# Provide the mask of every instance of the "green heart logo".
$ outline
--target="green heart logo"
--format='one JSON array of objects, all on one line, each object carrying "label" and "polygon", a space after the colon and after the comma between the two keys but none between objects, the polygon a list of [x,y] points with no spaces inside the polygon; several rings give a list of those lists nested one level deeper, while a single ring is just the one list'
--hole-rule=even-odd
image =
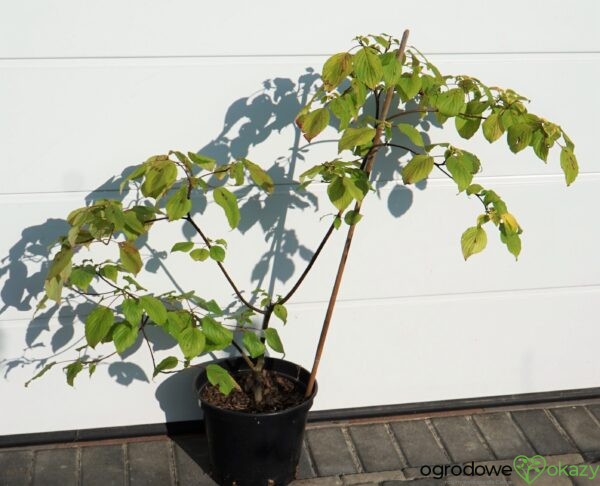
[{"label": "green heart logo", "polygon": [[518,455],[513,462],[514,469],[520,477],[522,477],[529,485],[534,481],[542,474],[546,467],[546,459],[539,455],[534,456],[530,458],[524,455]]}]

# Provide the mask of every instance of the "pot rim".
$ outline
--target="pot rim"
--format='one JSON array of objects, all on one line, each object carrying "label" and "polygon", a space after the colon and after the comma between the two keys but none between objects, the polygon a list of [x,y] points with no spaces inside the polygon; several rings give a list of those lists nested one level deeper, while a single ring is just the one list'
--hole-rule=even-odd
[{"label": "pot rim", "polygon": [[[199,382],[206,373],[206,366],[209,364],[222,362],[226,361],[243,360],[242,356],[236,356],[215,360],[204,364],[200,372],[194,381],[194,387],[201,408],[209,408],[216,411],[234,416],[243,417],[269,417],[293,412],[300,408],[307,406],[310,407],[318,390],[318,385],[316,380],[311,395],[295,406],[272,412],[257,412],[255,413],[231,410],[215,406],[207,402],[202,399],[200,391],[209,383],[207,377],[205,384],[199,387]],[[293,362],[278,358],[272,357],[266,357],[266,360],[277,361],[291,364],[298,367],[307,373],[309,373],[305,368]],[[299,381],[298,379],[290,376],[285,373],[280,373],[295,381]]]}]

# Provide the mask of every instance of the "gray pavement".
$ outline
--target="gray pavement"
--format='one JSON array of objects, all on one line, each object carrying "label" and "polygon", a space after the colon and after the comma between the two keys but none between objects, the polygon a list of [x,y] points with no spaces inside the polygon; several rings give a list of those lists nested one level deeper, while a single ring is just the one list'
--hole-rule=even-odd
[{"label": "gray pavement", "polygon": [[[502,408],[483,409],[338,422],[321,422],[308,424],[295,486],[312,485],[373,485],[388,486],[495,485],[506,484],[544,486],[567,486],[600,485],[600,400],[582,401]],[[0,449],[0,486],[118,486],[215,485],[206,473],[208,462],[205,437],[199,434],[186,436],[161,436]],[[547,468],[528,483],[512,469],[514,457],[542,455]],[[472,468],[487,467],[487,472],[481,476],[469,475],[470,469],[463,467],[472,463]],[[504,465],[511,471],[510,476],[499,472]]]}]

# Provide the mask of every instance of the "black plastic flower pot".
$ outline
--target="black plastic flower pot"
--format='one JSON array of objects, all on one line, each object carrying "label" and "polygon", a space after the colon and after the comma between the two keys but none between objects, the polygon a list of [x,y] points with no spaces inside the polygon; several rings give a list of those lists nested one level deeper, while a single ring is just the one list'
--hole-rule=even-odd
[{"label": "black plastic flower pot", "polygon": [[[317,391],[316,383],[312,395],[298,405],[281,411],[265,413],[246,413],[218,408],[200,399],[208,442],[208,449],[211,468],[210,474],[220,486],[273,486],[286,485],[295,479],[296,471],[300,456],[307,415]],[[309,377],[309,372],[296,364],[276,358],[266,358],[264,367],[294,381],[306,390]],[[248,370],[248,366],[242,358],[231,358],[217,362],[233,374]],[[209,381],[204,370],[196,380],[196,390],[199,396],[202,389]]]}]

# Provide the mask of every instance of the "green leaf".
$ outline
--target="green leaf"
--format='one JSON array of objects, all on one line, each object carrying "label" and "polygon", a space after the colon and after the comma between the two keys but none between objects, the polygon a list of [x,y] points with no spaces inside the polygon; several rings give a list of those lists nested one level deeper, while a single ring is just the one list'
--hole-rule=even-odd
[{"label": "green leaf", "polygon": [[123,179],[119,186],[119,192],[122,193],[124,188],[128,185],[131,180],[139,179],[145,174],[149,167],[145,164],[140,164],[142,165],[137,166],[133,172]]},{"label": "green leaf", "polygon": [[181,333],[186,329],[193,326],[193,321],[190,314],[184,311],[167,311],[167,320],[163,326],[166,331],[178,341]]},{"label": "green leaf", "polygon": [[340,176],[336,176],[328,185],[327,191],[329,198],[336,208],[341,211],[344,211],[353,199],[351,192],[347,189],[347,178]]},{"label": "green leaf", "polygon": [[460,88],[453,88],[438,95],[435,102],[436,106],[441,114],[450,117],[455,116],[464,111],[465,105],[465,92]]},{"label": "green leaf", "polygon": [[364,47],[355,54],[353,60],[353,67],[356,78],[362,82],[371,89],[375,88],[381,80],[383,76],[383,67],[380,58],[375,50],[367,47]]},{"label": "green leaf", "polygon": [[123,212],[125,224],[124,229],[127,233],[127,231],[133,235],[137,236],[142,234],[146,232],[144,225],[140,221],[136,213],[131,210]]},{"label": "green leaf", "polygon": [[272,328],[267,328],[264,332],[267,344],[275,351],[281,353],[285,353],[284,348],[282,342],[276,329]]},{"label": "green leaf", "polygon": [[423,148],[424,142],[421,133],[413,126],[409,124],[403,123],[399,123],[401,124],[396,125],[398,129],[410,139],[413,144]]},{"label": "green leaf", "polygon": [[329,122],[330,118],[329,110],[326,108],[320,108],[297,118],[297,123],[304,135],[305,139],[309,142],[326,128]]},{"label": "green leaf", "polygon": [[381,59],[383,71],[383,79],[387,87],[391,87],[397,84],[400,80],[402,72],[402,63],[398,60],[395,52],[389,52],[381,55]]},{"label": "green leaf", "polygon": [[265,345],[263,344],[255,333],[251,331],[244,332],[242,341],[244,346],[252,358],[256,358],[263,355],[266,349]]},{"label": "green leaf", "polygon": [[142,194],[147,197],[157,198],[169,189],[177,179],[177,166],[171,161],[160,161],[153,166],[146,172],[146,176],[144,182],[141,187]]},{"label": "green leaf", "polygon": [[183,354],[186,359],[191,359],[201,354],[204,348],[206,340],[205,335],[200,330],[195,327],[187,327],[179,336],[178,341]]},{"label": "green leaf", "polygon": [[238,226],[240,219],[240,214],[238,206],[237,199],[234,194],[233,194],[224,187],[217,187],[213,192],[214,198],[216,203],[223,208],[229,224],[232,229]]},{"label": "green leaf", "polygon": [[549,149],[553,144],[553,141],[549,138],[546,137],[544,131],[541,129],[537,129],[533,134],[531,144],[535,154],[542,160],[546,162],[548,157]]},{"label": "green leaf", "polygon": [[131,243],[126,241],[119,243],[120,260],[124,268],[135,275],[140,271],[142,267],[142,263],[140,255],[138,249]]},{"label": "green leaf", "polygon": [[455,119],[455,126],[459,134],[462,138],[469,139],[477,132],[481,124],[481,119],[461,116],[457,116]]},{"label": "green leaf", "polygon": [[118,278],[118,270],[117,266],[108,264],[107,264],[103,266],[102,266],[99,271],[100,275],[116,283]]},{"label": "green leaf", "polygon": [[209,258],[210,254],[209,250],[203,248],[201,249],[196,249],[190,252],[190,256],[193,260],[198,261],[204,261]]},{"label": "green leaf", "polygon": [[122,229],[125,225],[125,221],[124,214],[120,207],[114,205],[108,205],[105,209],[105,215],[107,220],[114,225],[114,231],[118,231]]},{"label": "green leaf", "polygon": [[354,210],[350,210],[345,214],[344,221],[349,225],[353,225],[358,223],[362,218],[362,214],[358,213]]},{"label": "green leaf", "polygon": [[63,286],[63,283],[59,276],[54,278],[45,280],[44,285],[45,292],[47,297],[55,302],[60,303]]},{"label": "green leaf", "polygon": [[578,174],[579,170],[578,164],[575,156],[572,150],[568,148],[563,148],[561,151],[560,160],[560,164],[562,169],[564,173],[567,186],[569,186],[576,178]]},{"label": "green leaf", "polygon": [[218,304],[214,299],[207,301],[206,300],[196,296],[193,300],[198,305],[205,310],[214,314],[218,315],[222,315],[223,311]]},{"label": "green leaf", "polygon": [[483,121],[482,127],[483,133],[488,142],[492,143],[501,137],[505,130],[501,118],[497,112],[496,112],[489,115],[485,121]]},{"label": "green leaf", "polygon": [[472,255],[481,252],[486,247],[487,241],[487,236],[485,230],[479,226],[475,226],[467,229],[463,234],[461,238],[461,245],[464,258],[466,260]]},{"label": "green leaf", "polygon": [[142,307],[148,315],[151,320],[160,325],[164,324],[167,318],[167,311],[163,303],[157,298],[153,296],[149,295],[144,296],[140,297],[139,301]]},{"label": "green leaf", "polygon": [[333,222],[333,225],[335,229],[339,229],[341,227],[341,223],[342,221],[340,217],[341,216],[336,215]]},{"label": "green leaf", "polygon": [[464,191],[471,183],[473,177],[469,165],[463,157],[452,156],[447,159],[446,166],[448,170],[457,184],[459,191],[460,192]]},{"label": "green leaf", "polygon": [[212,158],[190,152],[188,152],[188,156],[191,161],[195,164],[206,170],[210,171],[214,170],[216,165],[216,161]]},{"label": "green leaf", "polygon": [[128,298],[123,300],[121,307],[122,307],[122,312],[126,320],[131,324],[135,326],[139,325],[143,314],[143,309],[141,305],[137,300]]},{"label": "green leaf", "polygon": [[46,279],[49,280],[59,276],[64,270],[71,266],[71,261],[73,254],[73,249],[69,247],[64,247],[54,257],[49,269]]},{"label": "green leaf", "polygon": [[239,389],[239,386],[231,376],[225,369],[218,365],[214,364],[210,364],[206,366],[207,378],[212,385],[217,387],[222,394],[226,396],[234,389]]},{"label": "green leaf", "polygon": [[180,219],[191,211],[192,207],[192,201],[187,196],[187,186],[183,186],[173,194],[166,203],[166,210],[169,221]]},{"label": "green leaf", "polygon": [[169,356],[161,361],[156,367],[154,370],[153,377],[156,377],[160,372],[171,369],[177,367],[178,363],[178,362],[177,358],[173,356]]},{"label": "green leaf", "polygon": [[519,123],[512,125],[508,128],[507,137],[508,144],[510,149],[513,153],[517,153],[522,150],[526,148],[530,143],[532,138],[532,132],[531,128],[528,124],[524,123]]},{"label": "green leaf", "polygon": [[428,177],[434,166],[434,161],[433,157],[423,154],[415,155],[402,171],[402,176],[404,184],[410,184],[418,182]]},{"label": "green leaf", "polygon": [[83,363],[79,360],[70,364],[64,368],[66,375],[67,382],[70,386],[74,386],[74,380],[78,373],[83,370]]},{"label": "green leaf", "polygon": [[260,187],[266,192],[270,195],[274,190],[274,186],[273,182],[271,178],[261,167],[254,163],[246,159],[243,160],[244,165],[249,172],[250,176],[254,183]]},{"label": "green leaf", "polygon": [[506,245],[509,252],[515,256],[515,259],[517,259],[521,251],[521,239],[519,234],[510,231],[506,231],[504,223],[502,224],[500,230],[500,237],[502,242]]},{"label": "green leaf", "polygon": [[32,381],[41,377],[55,365],[58,363],[56,362],[47,363],[44,367],[23,385],[27,388]]},{"label": "green leaf", "polygon": [[347,149],[351,149],[357,146],[366,144],[372,142],[373,139],[376,133],[376,129],[372,128],[347,128],[344,132],[338,143],[338,152]]},{"label": "green leaf", "polygon": [[285,306],[281,304],[275,304],[274,307],[273,312],[284,324],[287,323],[287,319],[288,315],[287,310]]},{"label": "green leaf", "polygon": [[85,335],[88,344],[93,348],[105,337],[111,328],[114,322],[114,315],[112,310],[103,306],[98,306],[87,316],[85,324]]},{"label": "green leaf", "polygon": [[216,246],[211,246],[209,253],[210,257],[214,260],[220,262],[224,261],[226,254],[225,250],[220,246],[214,245]]},{"label": "green leaf", "polygon": [[94,373],[95,372],[97,367],[97,363],[95,362],[93,362],[88,365],[89,377],[91,377]]},{"label": "green leaf", "polygon": [[346,52],[335,54],[324,63],[322,71],[322,78],[326,91],[330,91],[336,88],[352,71],[352,55]]},{"label": "green leaf", "polygon": [[187,241],[183,242],[179,242],[174,245],[171,249],[171,252],[175,252],[179,251],[184,252],[188,252],[194,247],[194,243],[190,241]]},{"label": "green leaf", "polygon": [[112,337],[116,349],[119,354],[121,354],[127,349],[133,345],[136,341],[138,336],[138,325],[133,325],[128,322],[122,322],[117,324],[116,324],[113,330]]},{"label": "green leaf", "polygon": [[142,286],[134,279],[130,276],[128,275],[124,275],[123,278],[126,281],[130,284],[134,286],[138,291],[142,290],[145,291],[146,289]]},{"label": "green leaf", "polygon": [[202,329],[208,341],[213,344],[223,349],[231,344],[233,337],[233,333],[211,317],[206,316],[201,319]]},{"label": "green leaf", "polygon": [[329,108],[331,112],[336,117],[340,120],[339,130],[345,130],[352,119],[356,115],[356,110],[351,96],[346,95],[333,99],[329,104]]},{"label": "green leaf", "polygon": [[422,86],[421,79],[415,71],[412,75],[404,74],[401,76],[397,84],[400,92],[401,97],[405,102],[415,97],[419,92]]},{"label": "green leaf", "polygon": [[90,284],[96,275],[96,273],[93,267],[89,265],[74,267],[69,277],[70,282],[77,287],[83,291],[86,292]]},{"label": "green leaf", "polygon": [[481,185],[477,184],[472,184],[466,189],[467,195],[479,194],[483,189],[483,188]]}]

